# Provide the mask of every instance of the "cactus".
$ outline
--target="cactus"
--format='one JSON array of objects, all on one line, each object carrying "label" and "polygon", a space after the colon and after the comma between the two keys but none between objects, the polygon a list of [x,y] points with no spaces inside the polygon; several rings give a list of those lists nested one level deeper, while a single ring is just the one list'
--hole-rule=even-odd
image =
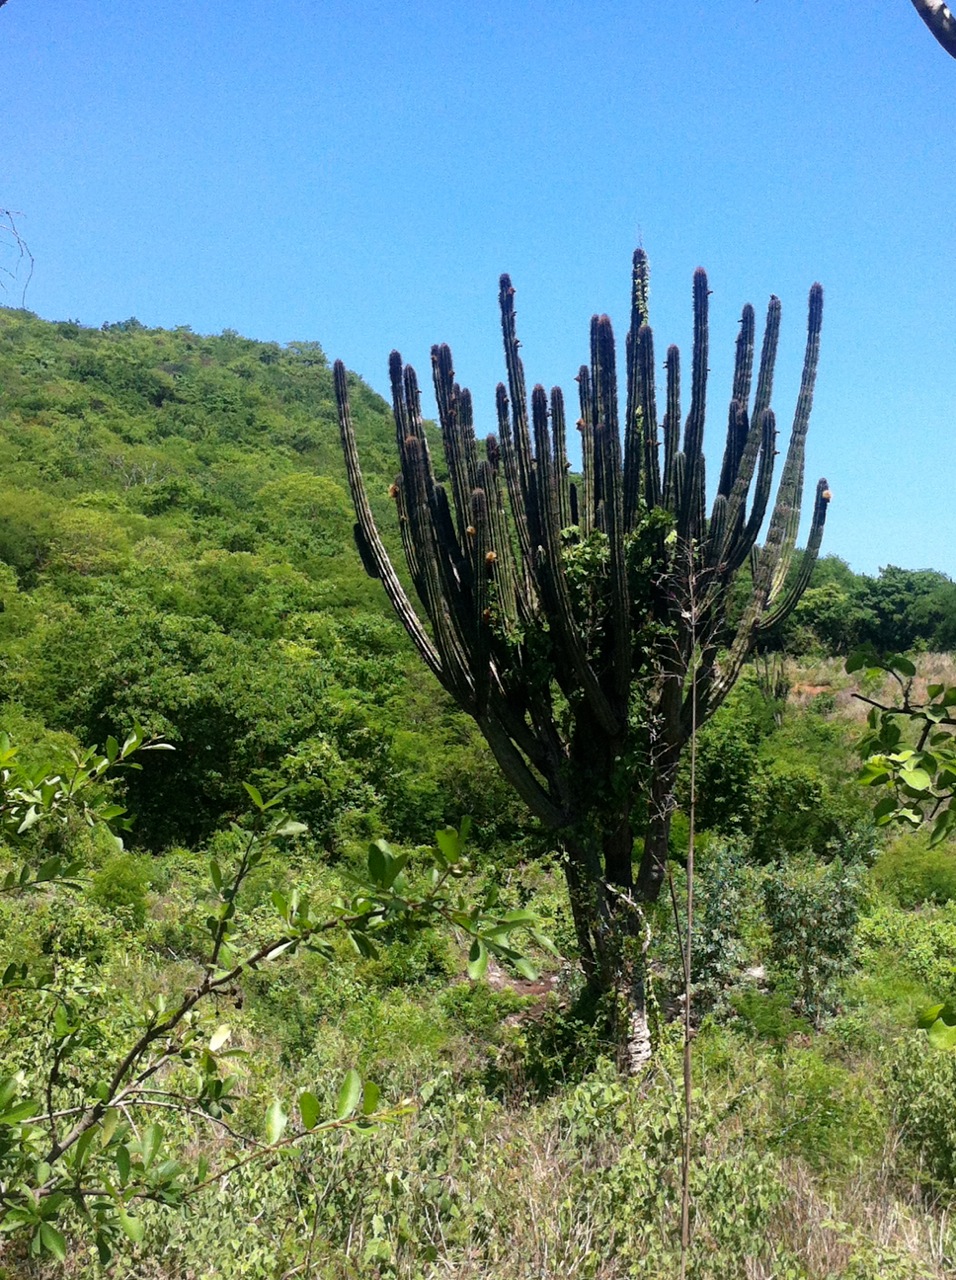
[{"label": "cactus", "polygon": [[[703,446],[708,353],[708,284],[703,270],[694,273],[691,402],[681,431],[680,355],[674,346],[666,354],[665,412],[659,424],[653,338],[647,315],[648,269],[645,253],[634,254],[624,420],[620,422],[614,336],[607,316],[592,319],[590,363],[578,373],[583,474],[579,483],[569,475],[563,393],[536,386],[528,399],[515,322],[514,291],[509,276],[501,276],[499,300],[508,380],[497,388],[497,430],[478,448],[469,393],[456,382],[449,347],[432,348],[432,371],[448,478],[447,488],[434,479],[415,372],[393,351],[389,366],[400,470],[392,490],[410,577],[427,621],[421,619],[390,562],[369,508],[350,419],[346,371],[336,362],[335,385],[343,447],[356,514],[355,537],[367,571],[379,578],[426,665],[461,708],[475,719],[504,775],[564,848],[573,913],[585,973],[599,987],[620,979],[621,933],[634,936],[641,903],[655,900],[662,885],[677,768],[695,716],[699,725],[722,703],[761,633],[793,610],[808,581],[821,542],[829,495],[825,479],[818,483],[809,541],[794,578],[790,574],[799,523],[805,444],[819,349],[823,290],[811,288],[803,376],[786,459],[764,542],[757,541],[770,501],[777,431],[770,403],[780,321],[780,300],[771,297],[752,402],[756,318],[749,304],[742,313],[722,466],[708,517]],[[750,575],[749,599],[736,623],[727,616],[731,589],[740,574]],[[644,835],[634,875],[635,830]]]}]

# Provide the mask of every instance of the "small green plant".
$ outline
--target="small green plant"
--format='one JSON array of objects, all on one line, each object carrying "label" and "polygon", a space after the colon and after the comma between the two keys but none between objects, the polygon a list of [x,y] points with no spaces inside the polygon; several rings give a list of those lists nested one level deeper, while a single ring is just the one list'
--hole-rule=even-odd
[{"label": "small green plant", "polygon": [[771,935],[769,965],[772,977],[780,987],[793,990],[795,1010],[817,1024],[836,1006],[839,982],[852,968],[855,929],[861,900],[862,874],[859,867],[845,866],[839,858],[826,865],[809,859],[794,859],[768,874],[764,883],[765,908]]}]

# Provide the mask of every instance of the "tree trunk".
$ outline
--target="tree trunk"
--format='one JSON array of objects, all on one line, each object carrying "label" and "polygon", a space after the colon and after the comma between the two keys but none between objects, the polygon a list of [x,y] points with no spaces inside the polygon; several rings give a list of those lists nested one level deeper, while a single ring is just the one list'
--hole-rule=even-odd
[{"label": "tree trunk", "polygon": [[641,906],[632,888],[631,861],[633,838],[629,821],[624,820],[602,838],[567,837],[565,869],[572,911],[585,977],[595,995],[613,996],[621,1065],[630,1074],[637,1074],[651,1058],[651,1042],[646,1005],[646,960],[650,937]]}]

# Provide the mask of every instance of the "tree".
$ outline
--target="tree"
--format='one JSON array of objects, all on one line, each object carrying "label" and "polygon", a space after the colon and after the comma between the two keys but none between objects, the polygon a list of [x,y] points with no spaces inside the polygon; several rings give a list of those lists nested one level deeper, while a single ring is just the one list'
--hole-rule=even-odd
[{"label": "tree", "polygon": [[[678,763],[695,724],[703,722],[724,701],[759,633],[794,607],[807,583],[820,543],[830,494],[823,479],[818,484],[810,540],[796,580],[785,586],[797,536],[807,430],[818,356],[823,290],[812,286],[803,377],[786,461],[765,544],[756,545],[770,497],[777,431],[770,404],[781,304],[770,299],[754,400],[750,404],[755,345],[754,308],[743,310],[724,458],[711,515],[706,518],[703,440],[708,353],[708,284],[702,269],[695,274],[691,404],[680,442],[680,356],[669,348],[661,465],[652,333],[647,321],[648,262],[642,249],[634,255],[623,458],[619,433],[614,337],[606,315],[591,320],[591,363],[579,371],[584,478],[572,484],[565,446],[565,411],[561,391],[534,387],[529,418],[510,278],[501,277],[500,304],[509,387],[497,389],[498,429],[479,458],[469,392],[457,385],[448,346],[433,347],[432,364],[450,492],[434,476],[415,372],[393,351],[389,367],[401,472],[392,488],[408,570],[432,630],[420,620],[383,546],[365,492],[350,413],[345,365],[335,365],[335,384],[343,446],[356,513],[355,536],[366,570],[380,580],[425,663],[462,709],[475,719],[505,777],[561,845],[582,965],[592,988],[617,991],[628,1011],[627,1058],[634,1068],[650,1053],[643,998],[644,903],[656,900],[663,882]],[[727,609],[734,581],[749,572],[753,578],[741,617],[730,627]],[[637,875],[632,866],[635,834],[644,834]]]},{"label": "tree", "polygon": [[915,9],[938,42],[952,57],[956,58],[956,19],[943,0],[912,0]]}]

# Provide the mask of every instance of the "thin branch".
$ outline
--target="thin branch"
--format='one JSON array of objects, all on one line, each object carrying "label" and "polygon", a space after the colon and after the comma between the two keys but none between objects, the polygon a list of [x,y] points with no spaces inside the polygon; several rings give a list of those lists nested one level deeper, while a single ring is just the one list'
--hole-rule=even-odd
[{"label": "thin branch", "polygon": [[[16,218],[20,216],[16,211],[0,207],[0,234],[5,233],[10,238],[16,251],[19,262],[26,260],[29,265],[27,276],[23,286],[20,303],[21,307],[25,306],[26,294],[34,272],[35,260],[26,242],[21,235],[16,223]],[[6,268],[0,268],[3,274],[9,277],[11,281],[15,280],[19,269],[18,267],[13,270]],[[1,7],[7,0],[0,0]]]}]

